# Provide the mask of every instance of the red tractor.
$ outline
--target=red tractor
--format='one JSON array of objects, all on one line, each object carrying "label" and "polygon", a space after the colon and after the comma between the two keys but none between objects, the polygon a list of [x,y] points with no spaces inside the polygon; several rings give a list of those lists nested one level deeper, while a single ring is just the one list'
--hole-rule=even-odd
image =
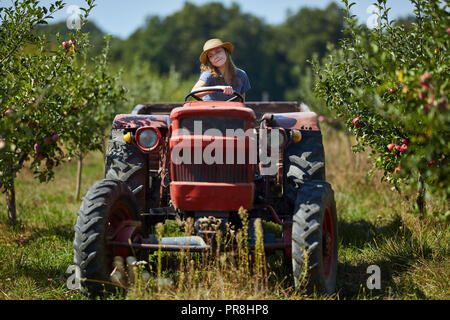
[{"label": "red tractor", "polygon": [[[136,106],[131,114],[118,114],[113,122],[106,155],[105,178],[95,183],[88,191],[81,204],[75,229],[74,250],[74,263],[80,271],[82,289],[89,292],[101,291],[110,280],[114,256],[126,258],[136,251],[155,250],[203,252],[211,249],[210,234],[198,227],[200,220],[215,219],[238,228],[243,226],[238,212],[241,207],[248,211],[249,220],[259,218],[281,225],[282,238],[264,234],[264,249],[272,251],[283,250],[289,264],[292,260],[292,272],[296,283],[304,267],[307,266],[310,287],[328,295],[335,291],[336,283],[338,244],[336,207],[332,187],[325,180],[325,163],[322,137],[315,113],[302,109],[297,103],[285,102],[245,102],[237,92],[229,101],[203,101],[195,95],[201,91],[220,90],[214,87],[208,87],[188,94],[184,104],[146,104]],[[184,219],[193,217],[196,234],[184,237],[166,237],[159,240],[154,235],[155,225],[168,219]],[[231,131],[245,134],[228,135]],[[188,101],[191,97],[199,101]]]}]

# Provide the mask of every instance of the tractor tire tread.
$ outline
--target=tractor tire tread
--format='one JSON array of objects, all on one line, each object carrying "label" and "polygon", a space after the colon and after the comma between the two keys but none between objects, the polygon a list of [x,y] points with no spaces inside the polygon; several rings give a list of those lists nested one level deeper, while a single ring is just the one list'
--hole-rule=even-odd
[{"label": "tractor tire tread", "polygon": [[[330,184],[325,181],[319,180],[312,180],[305,183],[299,188],[296,203],[296,210],[293,217],[292,236],[292,259],[294,278],[297,286],[298,284],[298,277],[305,271],[305,266],[309,276],[309,281],[307,287],[310,289],[316,286],[323,293],[332,293],[335,289],[335,281],[337,262],[337,241],[335,245],[336,254],[335,256],[336,260],[333,264],[333,274],[330,280],[324,280],[322,273],[322,228],[324,212],[326,207],[330,208],[335,217],[336,211],[334,197],[334,193]],[[337,230],[335,235],[337,238]],[[335,224],[334,228],[337,228]]]},{"label": "tractor tire tread", "polygon": [[[108,221],[108,216],[114,201],[120,201],[125,198],[131,199],[131,205],[134,211],[132,214],[136,219],[137,211],[137,206],[135,197],[124,182],[117,180],[104,179],[95,183],[88,191],[82,202],[79,210],[76,224],[74,228],[75,234],[73,245],[74,251],[74,264],[79,266],[82,278],[108,281],[107,274],[105,271],[106,225]],[[95,293],[103,288],[102,283],[85,281],[82,286],[82,292]]]}]

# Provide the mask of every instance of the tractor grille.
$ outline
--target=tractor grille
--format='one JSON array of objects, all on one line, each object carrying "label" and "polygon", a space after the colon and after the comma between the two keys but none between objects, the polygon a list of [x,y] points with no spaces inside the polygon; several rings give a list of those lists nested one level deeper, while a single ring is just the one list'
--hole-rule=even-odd
[{"label": "tractor grille", "polygon": [[242,164],[213,164],[209,165],[205,164],[181,164],[173,166],[174,172],[173,171],[172,181],[189,182],[211,182],[234,183],[247,183],[251,181],[254,170],[254,165]]}]

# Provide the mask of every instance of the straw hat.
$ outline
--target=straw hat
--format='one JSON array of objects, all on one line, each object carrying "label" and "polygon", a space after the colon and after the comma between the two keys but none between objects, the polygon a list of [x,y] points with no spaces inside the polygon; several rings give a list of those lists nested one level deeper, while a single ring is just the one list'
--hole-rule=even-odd
[{"label": "straw hat", "polygon": [[216,38],[206,41],[203,47],[203,51],[201,55],[200,56],[200,61],[204,64],[206,63],[207,59],[207,51],[220,47],[224,47],[231,55],[232,51],[233,53],[234,47],[230,42],[223,42],[219,39],[217,38]]}]

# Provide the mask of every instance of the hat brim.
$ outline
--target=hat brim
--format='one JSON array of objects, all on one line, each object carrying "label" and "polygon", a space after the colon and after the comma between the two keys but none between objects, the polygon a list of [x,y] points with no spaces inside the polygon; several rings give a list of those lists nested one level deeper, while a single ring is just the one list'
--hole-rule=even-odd
[{"label": "hat brim", "polygon": [[226,43],[219,44],[210,48],[206,49],[208,50],[203,51],[199,58],[202,63],[205,64],[207,60],[207,52],[211,50],[220,47],[224,47],[231,55],[234,49],[234,48],[233,44],[229,42],[224,42]]}]

